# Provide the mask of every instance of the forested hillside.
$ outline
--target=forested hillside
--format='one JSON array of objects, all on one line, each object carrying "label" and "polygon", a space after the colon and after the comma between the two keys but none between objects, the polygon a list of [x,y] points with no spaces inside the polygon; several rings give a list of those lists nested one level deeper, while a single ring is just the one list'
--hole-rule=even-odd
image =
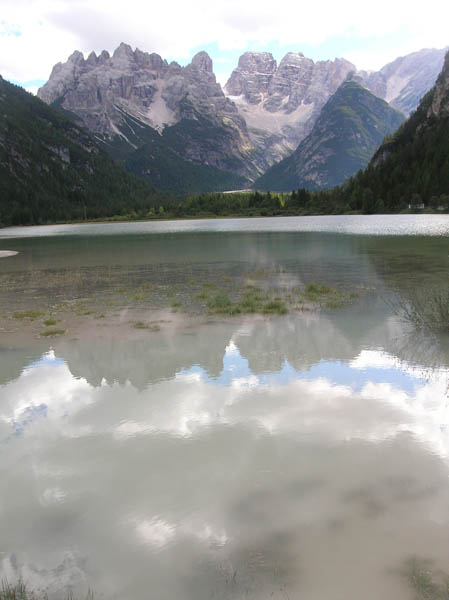
[{"label": "forested hillside", "polygon": [[449,52],[441,73],[434,88],[425,95],[415,113],[392,135],[387,138],[375,154],[368,168],[349,181],[343,188],[349,207],[367,212],[394,211],[409,207],[417,207],[422,204],[435,208],[449,204]]},{"label": "forested hillside", "polygon": [[284,191],[290,191],[297,188],[318,189],[330,188],[340,184],[366,166],[386,135],[396,130],[404,119],[404,115],[360,85],[357,80],[349,79],[343,83],[324,106],[311,132],[299,145],[294,153],[269,169],[253,186],[257,189]]},{"label": "forested hillside", "polygon": [[76,125],[67,117],[24,90],[7,82],[0,77],[0,225],[31,224],[72,220],[102,218],[113,215],[136,214],[143,216],[151,209],[169,201],[168,195],[159,192],[145,182],[127,173],[119,166],[99,147],[89,133]]}]

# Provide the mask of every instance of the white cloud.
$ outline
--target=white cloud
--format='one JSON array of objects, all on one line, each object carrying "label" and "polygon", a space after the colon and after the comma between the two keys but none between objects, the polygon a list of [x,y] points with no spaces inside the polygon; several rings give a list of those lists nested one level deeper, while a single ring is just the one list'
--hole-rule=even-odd
[{"label": "white cloud", "polygon": [[[144,3],[138,0],[128,0],[125,8],[122,2],[107,0],[3,0],[0,24],[0,71],[5,77],[25,81],[47,78],[54,63],[65,61],[75,48],[85,53],[92,51],[112,50],[123,40],[146,51],[155,51],[165,57],[188,60],[194,48],[217,42],[221,49],[244,51],[250,43],[262,49],[272,43],[295,44],[300,49],[302,44],[318,45],[333,38],[345,36],[361,39],[360,48],[344,53],[335,47],[335,55],[344,54],[361,68],[375,68],[403,53],[429,46],[444,47],[449,41],[446,24],[449,14],[449,7],[446,0],[435,0],[431,10],[423,10],[420,4],[379,0],[374,9],[367,14],[365,5],[355,0],[338,3],[329,1],[309,3],[286,2],[281,7],[267,0],[249,0],[245,3],[229,0],[225,3],[212,3],[208,0],[195,0],[189,3],[177,0],[167,3]],[[377,36],[380,40],[397,33],[398,42],[372,50],[364,48],[363,40]]]}]

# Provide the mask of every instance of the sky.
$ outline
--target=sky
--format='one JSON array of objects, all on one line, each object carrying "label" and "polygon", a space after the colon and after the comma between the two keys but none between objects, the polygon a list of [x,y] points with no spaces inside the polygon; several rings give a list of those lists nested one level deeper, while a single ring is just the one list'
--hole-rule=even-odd
[{"label": "sky", "polygon": [[47,80],[54,64],[65,61],[74,50],[80,50],[86,57],[92,50],[98,53],[105,49],[111,52],[123,41],[146,52],[156,52],[169,61],[174,60],[185,66],[198,50],[206,50],[214,61],[214,71],[222,85],[237,64],[239,56],[247,50],[271,52],[278,61],[288,52],[301,52],[316,61],[343,57],[354,63],[357,68],[376,70],[397,57],[425,48],[442,48],[449,45],[449,1],[435,0],[429,6],[415,0],[379,0],[369,4],[356,0],[309,0],[305,2],[285,0],[281,3],[270,0],[224,0],[215,3],[211,0],[165,0],[117,2],[113,0],[0,0],[0,75],[34,92]]}]

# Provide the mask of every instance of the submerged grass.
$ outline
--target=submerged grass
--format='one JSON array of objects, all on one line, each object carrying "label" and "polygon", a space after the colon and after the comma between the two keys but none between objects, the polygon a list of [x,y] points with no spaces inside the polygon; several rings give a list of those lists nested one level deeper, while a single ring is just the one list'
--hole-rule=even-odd
[{"label": "submerged grass", "polygon": [[[20,580],[15,584],[10,584],[7,580],[3,580],[0,589],[0,600],[48,600],[48,595],[44,592],[35,592],[28,590],[25,584]],[[89,590],[86,597],[86,600],[93,600],[94,598],[93,593]],[[71,593],[64,596],[64,600],[74,600],[73,594]]]},{"label": "submerged grass", "polygon": [[66,333],[66,330],[64,329],[47,329],[40,333],[40,336],[43,337],[57,336],[62,335]]},{"label": "submerged grass", "polygon": [[14,319],[21,320],[27,319],[33,321],[43,316],[43,312],[37,310],[33,310],[31,309],[32,310],[27,310],[20,312],[14,312],[12,316],[13,316]]},{"label": "submerged grass", "polygon": [[230,315],[259,313],[260,314],[276,314],[283,315],[288,313],[288,307],[285,301],[279,297],[271,299],[269,294],[257,288],[251,288],[238,298],[233,301],[227,294],[218,294],[208,301],[208,308],[211,313],[216,314],[225,314]]},{"label": "submerged grass", "polygon": [[50,318],[45,320],[44,319],[43,324],[47,327],[51,327],[55,325],[58,321],[57,319]]},{"label": "submerged grass", "polygon": [[393,302],[393,308],[398,315],[411,324],[417,329],[426,330],[434,332],[444,332],[449,333],[449,285],[444,286],[446,287],[414,290],[400,296]]},{"label": "submerged grass", "polygon": [[148,323],[141,321],[137,321],[132,324],[135,329],[146,330],[153,332],[161,331],[160,330],[160,326],[158,324],[150,322]]},{"label": "submerged grass", "polygon": [[134,321],[133,327],[136,329],[149,329],[149,325],[146,323],[142,321],[136,321],[135,323]]},{"label": "submerged grass", "polygon": [[136,307],[151,310],[169,309],[173,312],[181,311],[198,315],[204,314],[233,315],[247,314],[272,315],[284,315],[296,311],[335,310],[345,305],[357,294],[332,288],[324,282],[311,282],[295,288],[298,277],[297,273],[288,271],[283,267],[271,267],[248,270],[226,265],[226,272],[208,265],[197,269],[173,268],[156,269],[138,268],[122,273],[118,268],[67,270],[61,273],[47,270],[35,273],[33,284],[37,295],[31,299],[26,296],[24,290],[29,289],[29,282],[21,276],[8,280],[13,291],[18,294],[23,302],[14,313],[7,308],[8,317],[23,322],[24,326],[32,325],[37,319],[47,328],[41,336],[61,335],[63,331],[55,328],[61,321],[66,322],[74,316],[84,318],[91,316],[95,320],[105,318],[105,311]]},{"label": "submerged grass", "polygon": [[443,573],[436,573],[431,570],[429,562],[420,560],[416,558],[412,558],[407,563],[405,571],[405,576],[415,593],[415,600],[449,600],[449,576]]}]

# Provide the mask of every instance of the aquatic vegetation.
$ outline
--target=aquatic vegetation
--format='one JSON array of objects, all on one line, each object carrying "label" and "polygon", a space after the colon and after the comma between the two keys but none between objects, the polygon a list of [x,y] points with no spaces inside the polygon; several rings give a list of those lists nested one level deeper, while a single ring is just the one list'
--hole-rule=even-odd
[{"label": "aquatic vegetation", "polygon": [[449,332],[449,284],[441,288],[432,288],[413,290],[405,294],[401,294],[393,303],[393,308],[398,315],[411,324],[417,329],[439,332]]},{"label": "aquatic vegetation", "polygon": [[203,291],[202,292],[196,295],[195,298],[195,299],[199,301],[204,300],[205,300],[209,297],[208,296],[207,292]]},{"label": "aquatic vegetation", "polygon": [[282,300],[278,298],[271,301],[265,304],[263,308],[263,314],[276,314],[283,315],[288,313],[288,309],[286,305]]},{"label": "aquatic vegetation", "polygon": [[64,329],[48,329],[40,333],[40,336],[43,337],[57,336],[62,335],[66,333],[66,330]]},{"label": "aquatic vegetation", "polygon": [[405,570],[405,576],[415,593],[415,600],[449,600],[449,576],[443,573],[433,572],[430,568],[430,562],[412,558],[407,563]]},{"label": "aquatic vegetation", "polygon": [[[7,284],[8,291],[17,295],[21,302],[13,316],[27,326],[37,319],[41,320],[46,328],[53,328],[60,321],[68,322],[75,315],[79,321],[88,317],[97,320],[112,317],[115,310],[141,308],[151,311],[169,309],[173,312],[182,312],[199,315],[215,314],[220,315],[283,315],[295,311],[335,310],[344,306],[357,295],[355,290],[341,290],[331,287],[325,282],[312,282],[297,288],[297,275],[283,268],[253,266],[245,270],[233,264],[220,266],[208,264],[196,270],[180,265],[171,265],[161,269],[147,265],[123,271],[113,265],[106,269],[94,268],[51,270],[35,270],[32,275],[33,287],[37,295],[31,298],[25,294],[30,285],[21,273],[0,277],[0,285]],[[74,279],[69,276],[73,271]]]},{"label": "aquatic vegetation", "polygon": [[233,300],[226,294],[218,294],[208,302],[208,308],[211,313],[232,315],[243,314],[252,314],[256,313],[263,314],[276,314],[283,315],[288,313],[288,307],[285,301],[279,297],[271,299],[269,294],[262,291],[258,288],[253,288],[244,292],[243,296]]},{"label": "aquatic vegetation", "polygon": [[[3,580],[0,589],[0,600],[48,600],[48,595],[44,592],[39,592],[39,593],[28,590],[25,584],[20,580],[15,584],[10,584],[7,580]],[[89,590],[86,597],[86,600],[93,600],[93,593]],[[65,600],[74,600],[72,592],[65,596]]]},{"label": "aquatic vegetation", "polygon": [[308,294],[314,294],[318,295],[325,294],[329,294],[334,289],[326,285],[323,285],[315,283],[308,283],[305,289],[305,293]]},{"label": "aquatic vegetation", "polygon": [[241,313],[241,311],[235,303],[230,299],[228,295],[222,294],[218,294],[208,302],[208,307],[211,312],[219,314],[224,314],[233,315]]},{"label": "aquatic vegetation", "polygon": [[160,331],[160,327],[158,324],[150,322],[151,323],[146,323],[142,321],[137,321],[133,323],[133,327],[136,329],[147,330],[153,332],[155,332]]},{"label": "aquatic vegetation", "polygon": [[33,321],[43,316],[43,312],[36,310],[31,310],[33,309],[29,310],[26,310],[22,312],[14,312],[12,316],[13,316],[14,319],[21,320],[27,319],[31,321]]},{"label": "aquatic vegetation", "polygon": [[149,327],[150,326],[142,321],[136,321],[135,323],[134,321],[133,327],[137,329],[148,329]]},{"label": "aquatic vegetation", "polygon": [[341,308],[359,296],[359,292],[354,290],[350,291],[345,291],[326,285],[315,283],[312,282],[306,285],[304,289],[299,291],[298,293],[301,298],[300,305],[304,306],[304,302],[312,303],[312,305],[317,304],[327,309],[333,310]]},{"label": "aquatic vegetation", "polygon": [[44,320],[43,323],[46,327],[50,327],[56,325],[56,324],[59,320],[51,318]]}]

